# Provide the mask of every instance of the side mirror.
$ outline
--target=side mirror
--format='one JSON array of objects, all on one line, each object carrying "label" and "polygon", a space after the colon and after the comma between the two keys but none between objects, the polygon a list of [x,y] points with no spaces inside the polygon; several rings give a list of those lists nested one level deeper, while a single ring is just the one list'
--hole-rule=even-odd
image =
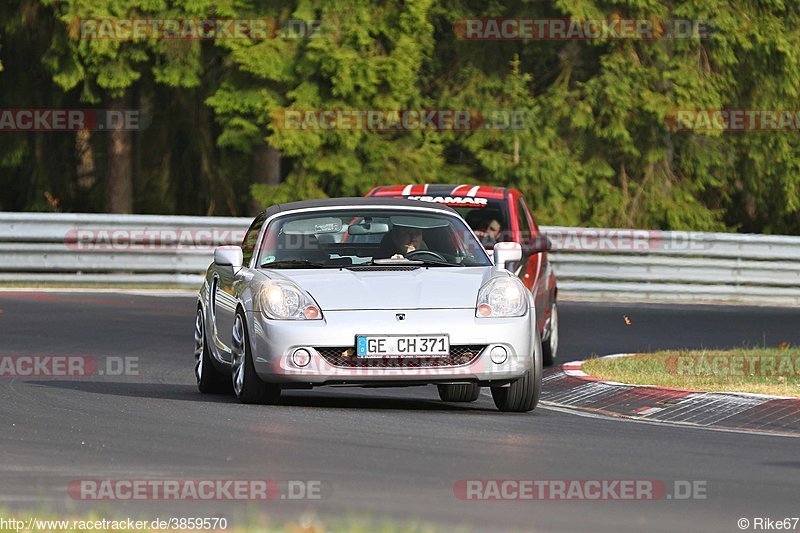
[{"label": "side mirror", "polygon": [[241,247],[237,246],[219,246],[214,251],[214,263],[219,266],[232,266],[234,269],[241,268],[243,263],[243,253]]},{"label": "side mirror", "polygon": [[515,242],[499,242],[494,245],[493,251],[493,255],[495,266],[501,269],[505,268],[506,264],[510,262],[520,261],[522,257],[522,248],[520,244]]}]

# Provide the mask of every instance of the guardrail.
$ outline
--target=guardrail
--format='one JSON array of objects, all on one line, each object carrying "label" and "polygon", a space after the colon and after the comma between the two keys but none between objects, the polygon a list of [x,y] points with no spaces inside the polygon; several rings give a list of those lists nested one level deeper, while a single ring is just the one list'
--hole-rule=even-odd
[{"label": "guardrail", "polygon": [[[688,232],[542,227],[555,246],[550,256],[558,277],[560,297],[587,299],[618,299],[792,305],[800,305],[800,237]],[[199,287],[204,272],[211,260],[214,245],[240,243],[251,219],[242,218],[133,215],[57,214],[0,213],[0,283],[7,285],[102,285]]]}]

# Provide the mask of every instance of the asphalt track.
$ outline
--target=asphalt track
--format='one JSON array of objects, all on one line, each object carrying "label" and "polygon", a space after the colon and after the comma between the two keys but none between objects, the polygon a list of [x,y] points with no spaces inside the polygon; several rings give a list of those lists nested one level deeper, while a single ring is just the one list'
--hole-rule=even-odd
[{"label": "asphalt track", "polygon": [[[444,526],[460,525],[469,530],[606,531],[738,531],[737,519],[800,517],[800,439],[730,433],[589,417],[540,407],[532,414],[500,414],[486,395],[473,404],[442,404],[433,387],[396,389],[326,389],[288,392],[279,406],[245,406],[226,396],[202,396],[196,391],[192,369],[192,334],[195,300],[189,297],[155,297],[124,294],[0,293],[0,355],[41,354],[138,357],[138,375],[73,378],[0,378],[0,509],[88,513],[111,517],[227,516],[235,526],[248,516],[264,514],[286,520],[309,510],[326,521],[352,516],[404,522],[418,520]],[[723,347],[800,342],[800,310],[747,307],[561,303],[561,361],[624,351],[685,347]],[[89,478],[143,478],[322,480],[324,496],[319,500],[259,502],[87,502],[70,499],[66,487],[71,480]],[[616,479],[701,481],[706,487],[706,499],[643,501],[463,501],[454,496],[453,485],[463,479]]]}]

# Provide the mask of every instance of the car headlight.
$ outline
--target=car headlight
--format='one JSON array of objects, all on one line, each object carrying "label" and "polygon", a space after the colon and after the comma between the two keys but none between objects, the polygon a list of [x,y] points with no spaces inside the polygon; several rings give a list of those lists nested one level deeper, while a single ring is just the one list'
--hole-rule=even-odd
[{"label": "car headlight", "polygon": [[283,320],[318,320],[323,317],[319,307],[310,295],[295,284],[284,280],[271,280],[263,285],[258,295],[259,307],[264,316],[270,319]]},{"label": "car headlight", "polygon": [[515,317],[522,316],[526,313],[528,306],[527,288],[516,277],[495,277],[483,285],[479,291],[476,307],[476,317],[482,318],[501,317]]}]

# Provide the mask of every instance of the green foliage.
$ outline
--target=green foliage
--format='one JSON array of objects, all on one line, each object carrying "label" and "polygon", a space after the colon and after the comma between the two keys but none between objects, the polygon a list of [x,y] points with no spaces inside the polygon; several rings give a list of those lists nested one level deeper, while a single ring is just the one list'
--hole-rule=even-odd
[{"label": "green foliage", "polygon": [[[0,91],[8,100],[33,107],[95,103],[101,106],[110,98],[133,93],[142,107],[150,106],[155,115],[152,127],[140,136],[139,209],[144,211],[241,213],[253,199],[262,204],[306,198],[362,194],[376,184],[440,182],[485,183],[517,187],[526,195],[541,224],[800,233],[800,137],[797,132],[676,131],[669,120],[678,109],[796,109],[800,90],[800,5],[783,0],[569,0],[531,1],[410,0],[235,0],[43,0],[36,2],[9,2],[1,8]],[[452,24],[464,18],[536,18],[686,20],[705,23],[713,29],[709,36],[647,40],[542,41],[459,40]],[[275,38],[206,41],[74,39],[76,18],[269,18],[285,29],[289,20],[320,21],[312,36],[277,34]],[[281,119],[284,111],[469,109],[488,118],[491,126],[462,131],[368,131],[357,129],[287,129]],[[35,177],[35,187],[1,203],[4,208],[27,209],[41,204],[40,192],[60,183],[63,195],[76,188],[54,174],[60,167],[37,168],[32,144],[15,139],[0,149],[1,168]],[[252,155],[268,144],[282,155],[279,182],[263,183]],[[38,72],[46,72],[57,90],[35,87],[21,77],[13,55],[23,49]],[[94,195],[64,200],[63,206],[87,205],[102,209]],[[177,198],[196,189],[202,193],[189,204]],[[98,167],[103,167],[104,150],[97,146]],[[2,82],[15,76],[25,88]]]},{"label": "green foliage", "polygon": [[326,198],[327,196],[323,190],[313,181],[295,174],[282,183],[277,185],[255,184],[251,186],[251,191],[255,199],[260,203],[267,206],[277,203],[283,203],[302,200]]}]

